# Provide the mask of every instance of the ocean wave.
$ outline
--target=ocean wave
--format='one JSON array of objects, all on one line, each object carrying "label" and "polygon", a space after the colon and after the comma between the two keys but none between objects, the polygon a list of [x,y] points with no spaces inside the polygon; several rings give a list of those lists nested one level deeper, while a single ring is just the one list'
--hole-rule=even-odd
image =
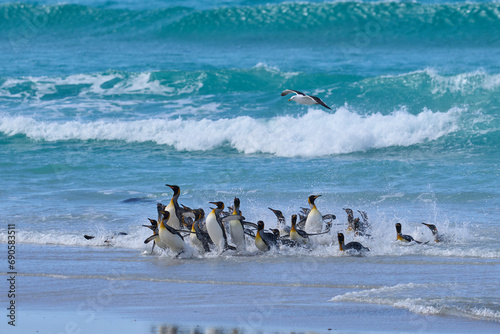
[{"label": "ocean wave", "polygon": [[[403,40],[412,43],[416,40],[451,42],[456,41],[465,41],[469,43],[499,43],[499,37],[490,31],[500,27],[500,13],[495,3],[423,4],[415,2],[330,2],[326,3],[289,2],[285,3],[251,6],[224,7],[202,10],[185,7],[174,7],[151,10],[135,10],[100,8],[69,4],[47,5],[35,5],[23,3],[8,3],[0,6],[0,32],[6,32],[8,36],[53,33],[64,36],[71,33],[76,33],[85,36],[119,35],[125,33],[131,36],[157,38],[174,37],[202,39],[215,36],[219,41],[226,38],[233,39],[256,36],[275,39],[283,36],[284,31],[294,35],[295,40],[327,43],[347,42],[353,47],[368,42]],[[21,32],[19,26],[25,27]]]},{"label": "ocean wave", "polygon": [[415,116],[403,109],[384,115],[379,113],[363,116],[342,106],[332,114],[312,108],[303,116],[278,116],[268,119],[261,119],[244,116],[233,118],[189,120],[177,119],[148,119],[133,121],[102,120],[93,122],[67,121],[68,122],[40,121],[32,117],[18,116],[0,116],[0,132],[8,136],[23,135],[33,140],[56,141],[79,140],[116,140],[135,143],[152,142],[161,145],[168,145],[179,151],[206,151],[228,146],[245,154],[265,153],[283,157],[303,156],[309,157],[348,153],[398,146],[406,147],[438,139],[458,130],[458,120],[462,110],[454,109],[444,112],[435,112],[425,110]]},{"label": "ocean wave", "polygon": [[[500,322],[500,311],[493,309],[488,306],[482,306],[475,300],[458,296],[457,291],[464,290],[468,290],[463,286],[457,286],[457,284],[445,283],[431,283],[425,284],[407,283],[390,286],[386,286],[349,292],[339,295],[333,297],[330,301],[335,302],[353,302],[392,306],[398,308],[403,308],[417,314],[428,315],[456,316],[489,321]],[[449,298],[450,295],[454,295],[454,298]]]},{"label": "ocean wave", "polygon": [[325,98],[338,95],[340,90],[348,97],[353,99],[360,96],[369,97],[373,94],[389,94],[396,89],[408,96],[418,94],[420,98],[431,99],[445,95],[475,97],[479,99],[498,93],[500,89],[500,74],[491,74],[481,70],[456,74],[444,75],[431,68],[397,75],[368,77],[331,73],[316,73],[288,72],[260,63],[253,67],[246,69],[230,69],[187,71],[154,71],[134,72],[112,71],[55,76],[0,77],[0,98],[11,101],[22,100],[61,100],[67,98],[108,98],[127,97],[131,98],[144,97],[151,99],[166,99],[228,94],[278,92],[285,88],[298,86],[307,88],[313,81],[317,92],[322,92]]}]

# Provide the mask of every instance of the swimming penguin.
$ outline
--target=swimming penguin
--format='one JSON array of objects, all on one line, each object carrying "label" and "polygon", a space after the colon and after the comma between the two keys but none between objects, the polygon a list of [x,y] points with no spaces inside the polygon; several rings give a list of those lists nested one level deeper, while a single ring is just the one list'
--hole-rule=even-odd
[{"label": "swimming penguin", "polygon": [[207,232],[203,231],[203,230],[200,226],[201,222],[204,217],[204,209],[197,209],[192,211],[194,214],[194,221],[191,226],[190,240],[192,244],[202,251],[206,252],[210,252],[210,245],[214,245],[213,244]]},{"label": "swimming penguin", "polygon": [[299,246],[299,243],[295,241],[291,240],[286,236],[281,236],[280,230],[278,229],[270,229],[270,230],[277,238],[278,245],[282,245],[290,247],[294,247]]},{"label": "swimming penguin", "polygon": [[434,237],[435,242],[442,242],[444,238],[443,237],[441,234],[439,234],[436,226],[432,224],[422,223],[424,225],[428,227],[431,231]]},{"label": "swimming penguin", "polygon": [[[237,249],[241,251],[241,250],[245,250],[245,240],[244,227],[243,223],[241,219],[229,219],[231,241],[235,244]],[[232,218],[231,216],[241,216],[241,212],[239,208],[240,206],[240,199],[235,197],[232,215],[226,218],[228,219]]]},{"label": "swimming penguin", "polygon": [[397,240],[404,242],[411,242],[413,241],[419,244],[422,244],[422,242],[416,240],[412,237],[409,235],[404,235],[400,232],[402,228],[400,223],[396,223],[395,225],[397,233]]},{"label": "swimming penguin", "polygon": [[276,215],[278,222],[277,226],[279,231],[280,231],[280,235],[284,236],[288,236],[290,233],[291,227],[286,225],[286,221],[285,218],[283,214],[280,210],[276,210],[269,207],[267,208],[270,210]]},{"label": "swimming penguin", "polygon": [[181,226],[182,218],[182,212],[180,207],[178,203],[178,199],[180,195],[180,190],[179,186],[166,184],[166,186],[170,187],[173,191],[174,193],[169,204],[167,205],[166,209],[170,214],[170,218],[166,224],[170,226],[177,230],[180,230],[182,225]]},{"label": "swimming penguin", "polygon": [[311,195],[308,199],[309,204],[311,209],[308,214],[306,219],[305,226],[305,231],[308,233],[318,233],[322,231],[323,225],[323,217],[319,211],[317,209],[315,203],[314,203],[317,198],[321,196],[322,195]]},{"label": "swimming penguin", "polygon": [[255,244],[258,249],[259,250],[263,252],[270,250],[273,247],[279,247],[278,244],[278,238],[275,233],[264,232],[264,225],[263,221],[258,221],[257,226],[257,232],[255,238]]},{"label": "swimming penguin", "polygon": [[349,208],[345,208],[343,209],[347,214],[347,216],[348,226],[346,230],[347,231],[353,231],[354,229],[354,221],[353,210]]},{"label": "swimming penguin", "polygon": [[[168,221],[170,218],[170,213],[167,211],[163,212],[163,217],[159,223],[159,230],[158,234],[160,239],[172,252],[176,253],[176,256],[182,253],[186,250],[187,245],[185,244],[184,239],[180,233],[169,225]],[[167,221],[167,224],[164,222]]]},{"label": "swimming penguin", "polygon": [[338,237],[339,247],[340,251],[353,250],[360,251],[358,252],[365,251],[369,251],[369,248],[363,246],[361,243],[357,242],[350,242],[346,244],[344,244],[344,237],[343,233],[338,233]]},{"label": "swimming penguin", "polygon": [[304,231],[297,228],[296,225],[297,219],[297,215],[295,214],[291,216],[291,221],[290,240],[296,241],[298,244],[307,245],[311,242],[310,241],[308,233]]},{"label": "swimming penguin", "polygon": [[168,248],[166,244],[165,244],[160,240],[158,232],[159,232],[159,227],[157,221],[149,218],[147,219],[150,221],[151,225],[141,225],[148,228],[152,230],[154,234],[146,239],[144,242],[146,244],[150,242],[151,241],[153,241],[153,246],[151,250],[151,254],[154,254],[153,253],[155,246],[157,246],[163,249],[167,249]]},{"label": "swimming penguin", "polygon": [[226,233],[225,228],[220,217],[220,214],[224,208],[224,202],[208,202],[217,206],[217,207],[212,210],[206,219],[206,226],[208,233],[210,237],[213,242],[218,248],[221,251],[228,249],[236,250],[237,249],[233,246],[228,245]]}]

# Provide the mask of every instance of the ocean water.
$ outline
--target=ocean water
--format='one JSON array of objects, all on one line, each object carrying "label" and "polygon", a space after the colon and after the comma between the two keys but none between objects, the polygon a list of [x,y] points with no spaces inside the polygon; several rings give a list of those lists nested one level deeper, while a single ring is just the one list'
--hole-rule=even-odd
[{"label": "ocean water", "polygon": [[[44,0],[0,3],[0,209],[3,227],[0,236],[7,260],[8,224],[16,224],[18,325],[26,325],[29,312],[51,309],[70,312],[67,318],[85,330],[104,313],[142,321],[151,333],[177,325],[184,329],[196,323],[229,326],[250,331],[322,330],[333,329],[360,331],[497,331],[500,320],[500,176],[500,4],[495,1],[286,1],[106,1],[94,0],[58,1]],[[164,184],[177,184],[181,189],[180,203],[209,212],[210,201],[223,201],[229,206],[236,195],[241,199],[241,210],[248,221],[263,220],[269,227],[277,224],[270,207],[284,211],[287,220],[305,206],[309,195],[322,194],[316,201],[319,211],[337,215],[331,232],[344,231],[348,223],[343,207],[366,212],[373,227],[371,239],[346,235],[347,241],[358,240],[372,250],[363,257],[340,253],[334,234],[322,236],[311,250],[285,249],[260,255],[249,238],[246,253],[196,254],[178,259],[168,252],[149,254],[152,246],[142,243],[151,233],[141,225],[156,217],[156,202],[168,203],[173,192]],[[279,95],[286,88],[321,97],[332,109],[297,104]],[[403,245],[396,241],[394,223],[402,223],[404,233],[429,244]],[[420,223],[434,223],[447,241],[433,244],[430,230]],[[289,316],[301,311],[307,320],[290,321]],[[129,233],[105,243],[115,232]],[[64,331],[64,324],[56,322],[53,332]],[[84,240],[83,234],[95,235],[96,239]],[[5,260],[1,275],[10,271]],[[2,291],[2,305],[9,303]]]}]

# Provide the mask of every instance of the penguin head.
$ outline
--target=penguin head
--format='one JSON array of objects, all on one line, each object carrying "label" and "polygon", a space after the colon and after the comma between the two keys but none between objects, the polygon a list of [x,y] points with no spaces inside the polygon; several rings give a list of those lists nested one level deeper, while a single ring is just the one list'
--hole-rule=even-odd
[{"label": "penguin head", "polygon": [[344,243],[344,237],[343,233],[338,233],[338,239],[339,245],[343,245]]},{"label": "penguin head", "polygon": [[291,223],[292,227],[295,227],[297,219],[297,215],[295,214],[294,213],[291,217]]},{"label": "penguin head", "polygon": [[353,213],[352,209],[348,208],[344,208],[343,210],[347,213],[348,217],[353,217]]},{"label": "penguin head", "polygon": [[193,212],[195,216],[195,221],[199,221],[199,220],[203,219],[205,214],[203,209],[201,208],[199,209],[197,209],[193,210]]},{"label": "penguin head", "polygon": [[170,187],[174,192],[174,196],[177,195],[181,194],[180,193],[180,188],[176,185],[172,185],[166,184],[166,186]]},{"label": "penguin head", "polygon": [[273,212],[276,216],[279,219],[284,217],[282,212],[280,210],[276,210],[269,207],[267,208],[272,211],[273,211]]},{"label": "penguin head", "polygon": [[157,212],[160,214],[165,210],[166,206],[161,203],[157,203]]},{"label": "penguin head", "polygon": [[274,235],[278,238],[280,237],[280,233],[279,229],[270,229]]},{"label": "penguin head", "polygon": [[396,223],[395,225],[397,233],[400,234],[401,234],[401,230],[402,228],[400,223]]},{"label": "penguin head", "polygon": [[308,201],[310,205],[314,205],[315,200],[322,195],[311,195],[310,197],[309,195]]},{"label": "penguin head", "polygon": [[164,222],[168,222],[170,216],[170,212],[166,211],[163,211],[162,214],[162,218],[160,224],[160,226],[165,224],[164,223]]},{"label": "penguin head", "polygon": [[240,199],[236,197],[234,199],[234,207],[235,209],[240,207]]},{"label": "penguin head", "polygon": [[262,221],[258,221],[257,224],[257,230],[260,231],[264,229],[264,222]]},{"label": "penguin head", "polygon": [[224,208],[224,203],[220,201],[216,202],[210,202],[208,203],[213,204],[217,206],[217,209],[223,210]]},{"label": "penguin head", "polygon": [[422,223],[422,224],[427,226],[431,231],[433,234],[433,235],[437,234],[437,229],[435,225],[431,224]]}]

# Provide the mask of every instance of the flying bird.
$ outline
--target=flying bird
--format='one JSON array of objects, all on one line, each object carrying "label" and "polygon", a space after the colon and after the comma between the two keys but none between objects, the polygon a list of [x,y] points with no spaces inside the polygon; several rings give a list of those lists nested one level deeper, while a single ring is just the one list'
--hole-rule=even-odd
[{"label": "flying bird", "polygon": [[313,96],[307,95],[299,91],[289,89],[285,89],[281,94],[281,96],[285,96],[291,93],[295,93],[297,95],[292,96],[289,100],[290,101],[294,101],[300,104],[307,105],[311,105],[318,104],[326,108],[331,110],[331,108],[324,103],[321,99],[315,96]]}]

